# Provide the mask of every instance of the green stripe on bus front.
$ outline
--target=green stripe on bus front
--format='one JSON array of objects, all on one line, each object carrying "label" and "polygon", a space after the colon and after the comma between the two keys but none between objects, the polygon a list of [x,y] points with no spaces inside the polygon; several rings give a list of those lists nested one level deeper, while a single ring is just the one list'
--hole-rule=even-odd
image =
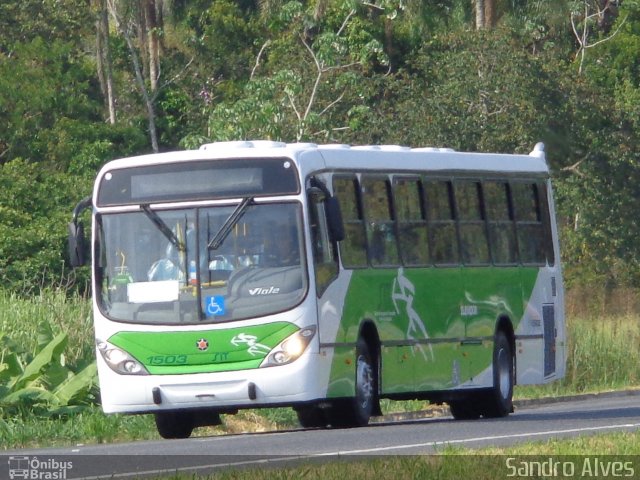
[{"label": "green stripe on bus front", "polygon": [[122,331],[109,338],[108,342],[125,351],[142,363],[151,374],[181,374],[215,372],[257,368],[272,349],[298,329],[295,325],[287,322],[277,322],[246,327],[209,330],[186,331],[148,332]]},{"label": "green stripe on bus front", "polygon": [[328,390],[328,397],[339,397],[353,395],[355,346],[363,322],[370,321],[374,323],[383,347],[381,351],[381,388],[384,393],[394,393],[448,389],[469,381],[491,366],[493,353],[493,337],[498,319],[503,316],[509,319],[515,331],[523,317],[526,305],[532,293],[539,271],[537,267],[489,267],[454,267],[407,269],[363,269],[354,271],[346,295],[340,328],[336,337],[336,343],[354,346],[335,350]]}]

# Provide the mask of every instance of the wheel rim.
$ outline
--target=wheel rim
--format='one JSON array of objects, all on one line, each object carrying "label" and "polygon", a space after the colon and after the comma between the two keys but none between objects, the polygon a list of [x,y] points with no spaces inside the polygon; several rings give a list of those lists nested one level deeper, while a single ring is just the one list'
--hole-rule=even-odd
[{"label": "wheel rim", "polygon": [[373,370],[367,358],[363,355],[359,355],[357,362],[357,373],[356,377],[357,385],[357,398],[361,408],[368,409],[372,399],[374,386],[373,375]]},{"label": "wheel rim", "polygon": [[498,380],[499,390],[500,394],[503,399],[507,399],[509,396],[511,388],[510,359],[508,353],[505,348],[500,348],[498,352],[497,364],[498,372]]}]

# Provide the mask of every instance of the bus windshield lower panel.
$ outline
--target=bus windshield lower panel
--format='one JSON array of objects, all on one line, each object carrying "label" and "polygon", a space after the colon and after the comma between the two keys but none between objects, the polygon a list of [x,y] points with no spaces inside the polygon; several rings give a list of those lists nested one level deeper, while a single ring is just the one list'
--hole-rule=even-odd
[{"label": "bus windshield lower panel", "polygon": [[[238,217],[228,222],[238,205],[205,208],[151,211],[146,205],[140,212],[104,214],[98,217],[99,244],[96,277],[97,297],[102,313],[112,320],[144,324],[198,324],[231,321],[267,315],[291,309],[303,300],[307,289],[307,279],[303,248],[300,204],[292,203],[249,204]],[[212,242],[223,227],[229,230],[221,242]]]}]

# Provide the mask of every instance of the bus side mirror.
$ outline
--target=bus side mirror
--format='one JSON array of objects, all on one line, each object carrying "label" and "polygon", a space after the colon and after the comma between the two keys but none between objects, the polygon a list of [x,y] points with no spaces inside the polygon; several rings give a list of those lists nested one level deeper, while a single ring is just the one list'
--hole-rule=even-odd
[{"label": "bus side mirror", "polygon": [[332,241],[336,242],[344,240],[345,234],[342,216],[340,206],[338,200],[334,197],[329,196],[325,200],[325,208],[330,237]]},{"label": "bus side mirror", "polygon": [[68,250],[71,268],[76,268],[86,264],[85,253],[85,237],[83,223],[74,221],[68,224]]},{"label": "bus side mirror", "polygon": [[72,221],[68,225],[68,249],[70,264],[72,268],[76,268],[86,264],[85,254],[86,250],[85,244],[86,244],[83,224],[78,219],[79,216],[83,211],[91,206],[92,200],[91,196],[87,196],[76,205],[73,211]]}]

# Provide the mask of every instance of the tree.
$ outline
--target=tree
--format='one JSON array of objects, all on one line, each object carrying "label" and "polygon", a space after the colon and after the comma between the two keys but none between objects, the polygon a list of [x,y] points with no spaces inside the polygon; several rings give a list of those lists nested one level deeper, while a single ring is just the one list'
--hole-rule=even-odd
[{"label": "tree", "polygon": [[164,31],[163,14],[164,2],[160,0],[138,0],[132,3],[115,0],[106,0],[108,9],[118,31],[122,35],[128,50],[134,74],[135,82],[143,102],[146,113],[149,136],[152,150],[157,153],[160,149],[157,121],[156,103],[162,88],[176,81],[189,67],[193,59],[189,60],[175,76],[160,84],[161,72],[161,38]]},{"label": "tree", "polygon": [[57,40],[74,43],[82,40],[88,32],[88,27],[91,23],[85,0],[4,0],[0,4],[0,51],[10,57],[14,50],[14,46],[32,41],[37,38],[52,42]]},{"label": "tree", "polygon": [[[235,102],[215,105],[211,111],[209,131],[215,139],[264,138],[291,140],[331,139],[349,129],[349,117],[360,114],[364,106],[358,98],[358,87],[362,72],[374,62],[387,62],[381,42],[368,33],[366,18],[345,4],[333,4],[331,14],[316,18],[316,9],[304,10],[299,3],[291,2],[269,19],[271,28],[279,34],[258,52],[251,79],[245,88],[243,98]],[[304,25],[314,25],[315,20],[319,21],[311,38]]]},{"label": "tree", "polygon": [[[123,12],[116,0],[107,0],[110,13],[118,30],[124,38],[130,54],[137,86],[143,99],[147,114],[148,130],[152,149],[155,153],[159,151],[158,135],[156,125],[155,96],[153,90],[149,91],[143,72],[144,67],[141,63],[140,58],[141,54],[140,51],[145,52],[144,49],[139,50],[133,40],[133,36],[137,34],[141,39],[140,44],[145,45],[144,39],[147,34],[141,24],[136,24],[131,11],[127,9]],[[156,85],[157,78],[152,81],[152,85]],[[139,9],[134,11],[139,13]],[[138,16],[138,21],[142,18]]]},{"label": "tree", "polygon": [[116,120],[115,97],[113,75],[111,56],[109,42],[109,16],[107,8],[107,0],[93,0],[96,14],[96,58],[97,72],[102,92],[106,102],[110,124],[115,124]]},{"label": "tree", "polygon": [[583,70],[587,49],[592,48],[600,44],[610,40],[618,33],[624,22],[619,23],[615,31],[605,36],[593,41],[590,39],[595,31],[606,32],[611,24],[613,19],[618,16],[617,2],[613,2],[600,0],[583,0],[579,6],[581,9],[576,8],[571,14],[571,24],[578,46],[576,57],[579,61],[578,73],[581,74]]},{"label": "tree", "polygon": [[416,55],[411,71],[398,76],[398,81],[385,96],[382,104],[376,109],[383,118],[379,125],[388,131],[384,135],[387,141],[399,144],[444,146],[467,151],[529,152],[536,142],[545,141],[549,151],[561,156],[565,149],[568,119],[564,118],[564,102],[560,79],[564,75],[562,66],[548,61],[512,44],[514,40],[509,31],[497,29],[492,31],[471,32],[442,35],[425,44]]}]

